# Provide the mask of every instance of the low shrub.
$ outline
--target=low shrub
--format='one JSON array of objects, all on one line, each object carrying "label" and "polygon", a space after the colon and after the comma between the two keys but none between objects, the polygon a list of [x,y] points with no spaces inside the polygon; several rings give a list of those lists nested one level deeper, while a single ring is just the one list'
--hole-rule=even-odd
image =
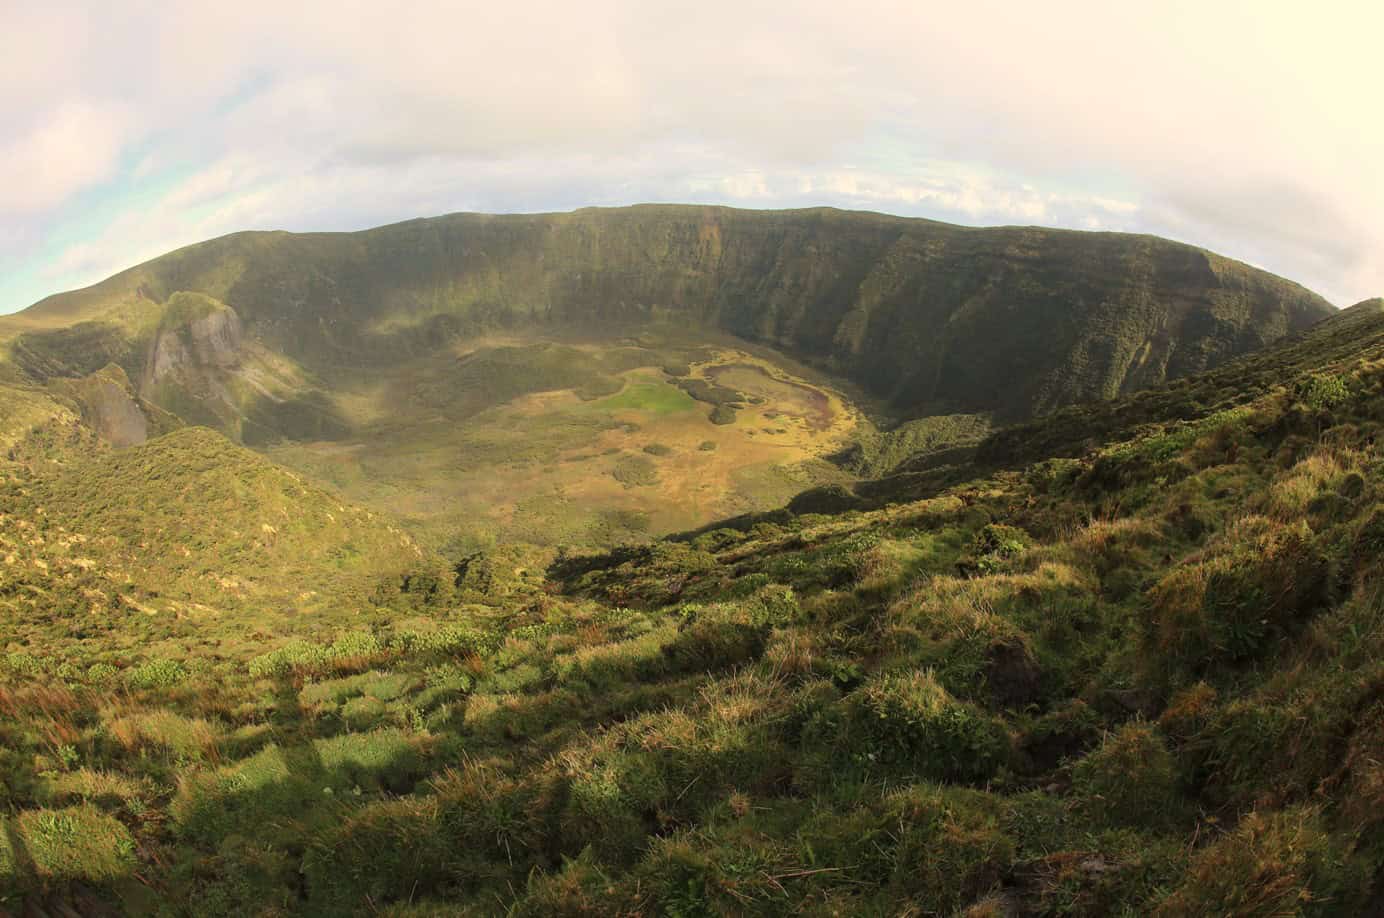
[{"label": "low shrub", "polygon": [[393,652],[371,632],[342,632],[329,644],[316,644],[300,640],[290,642],[270,652],[251,659],[248,665],[249,674],[256,678],[272,678],[290,674],[311,675],[334,671],[348,671],[365,669]]},{"label": "low shrub", "polygon": [[464,625],[455,625],[432,631],[417,632],[411,631],[402,633],[396,641],[399,650],[404,653],[451,657],[482,656],[493,652],[503,643],[504,635],[496,630],[486,630]]},{"label": "low shrub", "polygon": [[593,851],[588,850],[574,858],[564,858],[560,869],[552,872],[537,871],[529,876],[524,893],[514,904],[509,914],[513,918],[596,918],[607,915],[631,915],[639,913],[640,892],[630,884],[617,884],[601,865]]},{"label": "low shrub", "polygon": [[114,666],[104,663],[96,663],[88,667],[85,677],[86,681],[93,685],[106,685],[113,681],[119,675],[119,670]]},{"label": "low shrub", "polygon": [[1307,806],[1279,812],[1250,812],[1234,830],[1201,851],[1194,860],[1183,883],[1159,905],[1156,915],[1177,918],[1211,915],[1273,916],[1286,915],[1327,916],[1353,914],[1359,906],[1366,883],[1327,833],[1319,812]]},{"label": "low shrub", "polygon": [[324,665],[329,660],[326,648],[303,641],[294,641],[270,652],[251,659],[248,664],[248,669],[251,676],[261,678],[284,675],[294,671],[311,671]]},{"label": "low shrub", "polygon": [[928,911],[948,915],[997,888],[1015,859],[1015,845],[1001,827],[1002,808],[994,797],[963,789],[920,785],[896,792],[885,800],[885,814],[890,824],[904,828],[895,848],[890,886],[900,898],[925,904]]},{"label": "low shrub", "polygon": [[1344,379],[1338,375],[1326,373],[1313,373],[1298,382],[1295,389],[1297,395],[1312,411],[1320,411],[1332,408],[1349,399],[1349,390]]},{"label": "low shrub", "polygon": [[189,673],[185,665],[176,660],[156,659],[147,662],[126,671],[125,680],[132,689],[165,689],[174,687],[187,680]]},{"label": "low shrub", "polygon": [[1259,516],[1241,520],[1202,556],[1172,569],[1148,594],[1152,613],[1146,627],[1151,650],[1173,664],[1198,672],[1215,663],[1248,660],[1265,654],[1281,636],[1299,627],[1328,601],[1328,565],[1305,524],[1294,526],[1278,524]]},{"label": "low shrub", "polygon": [[569,783],[567,800],[561,816],[561,830],[565,845],[577,853],[589,845],[604,863],[626,864],[637,856],[658,827],[656,809],[669,795],[669,789],[654,759],[638,750],[621,751],[593,760],[573,754],[564,760],[564,773]]},{"label": "low shrub", "polygon": [[735,409],[727,405],[718,404],[711,411],[709,415],[709,419],[713,424],[722,425],[728,425],[734,423],[737,413]]},{"label": "low shrub", "polygon": [[47,666],[43,658],[29,653],[16,651],[6,654],[4,661],[4,668],[14,675],[28,677],[36,677],[42,675],[46,670]]},{"label": "low shrub", "polygon": [[557,845],[556,818],[562,784],[551,774],[540,772],[520,781],[486,766],[472,764],[447,774],[433,785],[438,801],[439,828],[453,844],[462,877],[472,878],[493,875],[515,883],[539,863],[551,863],[550,854]]},{"label": "low shrub", "polygon": [[1007,562],[1022,553],[1031,540],[1027,533],[1013,526],[992,523],[984,526],[977,532],[969,548],[957,563],[958,572],[963,575],[986,575],[998,572],[1005,568]]},{"label": "low shrub", "polygon": [[804,743],[820,742],[833,750],[835,759],[866,771],[878,771],[956,782],[985,782],[1009,759],[1008,737],[997,719],[951,696],[929,671],[914,671],[881,675],[846,697],[839,705],[807,728]]},{"label": "low shrub", "polygon": [[[884,889],[893,901],[910,901],[925,913],[951,915],[997,888],[1015,860],[1016,845],[1003,827],[1004,807],[997,799],[970,789],[925,783],[904,787],[855,807],[842,806],[818,812],[798,829],[798,858],[806,871],[824,871],[823,876]],[[845,864],[850,868],[844,875],[838,872]]]}]

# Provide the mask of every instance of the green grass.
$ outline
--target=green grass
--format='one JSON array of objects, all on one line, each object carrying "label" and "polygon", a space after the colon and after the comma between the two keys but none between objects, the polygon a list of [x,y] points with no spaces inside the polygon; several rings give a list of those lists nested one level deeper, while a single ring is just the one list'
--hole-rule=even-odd
[{"label": "green grass", "polygon": [[[673,345],[653,341],[637,349],[608,342],[507,347],[504,363],[517,385],[529,385],[520,371],[526,361],[615,367],[643,363],[619,377],[625,388],[611,398],[586,400],[576,391],[561,389],[523,393],[452,420],[405,398],[384,418],[371,415],[374,399],[438,370],[400,367],[388,382],[341,399],[359,432],[343,441],[274,445],[269,452],[274,459],[314,479],[331,482],[347,498],[399,517],[424,546],[454,557],[504,544],[528,543],[543,553],[562,546],[599,548],[692,528],[731,513],[775,507],[799,488],[802,460],[830,452],[853,424],[843,407],[828,413],[831,429],[811,434],[797,420],[780,422],[780,433],[764,437],[762,448],[735,429],[716,426],[681,390],[652,375],[651,369]],[[602,489],[598,484],[620,474],[630,479],[626,454],[638,450],[655,459],[660,471],[656,482]],[[710,435],[717,455],[691,469],[688,458]],[[703,361],[751,359],[741,351],[702,353]],[[448,394],[439,409],[449,412],[468,399]],[[495,373],[494,357],[478,351],[463,360],[484,362]],[[490,396],[475,395],[474,407],[505,394],[493,385]],[[463,385],[439,382],[440,393]],[[793,391],[820,391],[802,382]],[[755,469],[747,479],[740,472],[747,466]],[[652,482],[647,474],[634,475],[641,482]]]},{"label": "green grass", "polygon": [[7,849],[0,858],[0,872],[8,865],[11,878],[19,882],[30,878],[23,875],[29,870],[38,879],[53,882],[84,881],[102,883],[129,877],[137,867],[134,841],[126,827],[119,821],[88,804],[54,810],[35,810],[22,812],[13,819],[14,825],[4,827],[8,838]]},{"label": "green grass", "polygon": [[630,383],[618,394],[594,403],[591,408],[611,413],[631,411],[648,413],[659,416],[675,414],[692,410],[696,403],[689,395],[676,387],[662,382]]}]

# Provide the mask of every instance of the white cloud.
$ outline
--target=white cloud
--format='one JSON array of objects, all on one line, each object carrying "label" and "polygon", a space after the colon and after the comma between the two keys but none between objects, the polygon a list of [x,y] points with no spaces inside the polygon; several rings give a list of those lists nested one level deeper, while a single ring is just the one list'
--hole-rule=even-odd
[{"label": "white cloud", "polygon": [[[520,210],[683,198],[765,206],[827,202],[974,222],[1020,222],[1165,233],[1254,261],[1346,302],[1384,290],[1384,119],[1377,118],[1377,36],[1384,32],[1384,7],[1324,0],[1308,11],[1283,1],[1183,0],[1140,6],[1083,0],[1028,6],[997,0],[940,6],[903,0],[638,2],[634,0],[480,2],[245,1],[234,6],[161,2],[99,9],[73,0],[26,12],[0,10],[0,32],[32,36],[0,60],[0,137],[16,137],[0,154],[0,246],[6,238],[34,238],[82,219],[61,205],[85,187],[192,172],[172,192],[115,218],[75,262],[112,271],[136,250],[250,226],[338,229],[460,208]],[[122,154],[132,154],[131,176],[114,175]]]},{"label": "white cloud", "polygon": [[40,122],[7,144],[0,145],[0,175],[10,179],[0,183],[0,213],[33,212],[59,204],[75,193],[114,174],[124,142],[130,131],[130,117],[120,106],[80,102],[66,102],[59,105]]}]

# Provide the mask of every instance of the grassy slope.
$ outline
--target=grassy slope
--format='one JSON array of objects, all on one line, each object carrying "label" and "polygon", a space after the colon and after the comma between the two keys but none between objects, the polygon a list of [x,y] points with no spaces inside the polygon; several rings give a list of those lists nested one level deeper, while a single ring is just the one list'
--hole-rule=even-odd
[{"label": "grassy slope", "polygon": [[101,659],[137,657],[155,652],[192,658],[229,652],[221,647],[255,647],[256,636],[359,620],[381,582],[441,565],[387,518],[343,502],[210,430],[188,427],[128,449],[110,450],[74,419],[58,417],[36,427],[0,468],[0,560],[4,564],[0,611],[8,653],[92,653]]},{"label": "grassy slope", "polygon": [[1118,436],[1128,436],[1141,425],[1195,419],[1251,401],[1309,369],[1354,363],[1376,346],[1384,300],[1373,299],[1345,309],[1307,331],[1210,372],[1111,403],[1075,406],[1029,425],[1017,425],[999,432],[980,448],[981,461],[1020,462],[1077,454],[1093,445]]},{"label": "grassy slope", "polygon": [[[347,499],[404,517],[426,546],[460,552],[500,537],[544,544],[604,545],[704,524],[730,513],[770,509],[802,486],[841,477],[821,462],[835,436],[804,444],[790,426],[719,408],[706,438],[650,415],[669,438],[690,440],[681,465],[702,459],[705,482],[671,468],[663,487],[633,486],[614,494],[572,483],[609,480],[608,460],[578,461],[592,439],[608,451],[642,448],[611,433],[612,424],[645,424],[643,410],[575,418],[570,411],[516,419],[515,405],[538,394],[571,390],[587,400],[615,391],[632,368],[683,363],[732,334],[771,345],[770,362],[792,370],[792,354],[832,371],[843,387],[894,417],[937,411],[983,412],[1002,423],[1074,401],[1114,395],[1211,365],[1320,318],[1329,307],[1300,287],[1202,251],[1153,238],[1019,228],[973,229],[879,215],[822,210],[763,212],[697,207],[651,206],[510,217],[461,214],[351,234],[243,233],[191,246],[0,321],[0,385],[22,387],[22,397],[0,399],[0,431],[58,405],[128,443],[184,424],[209,426],[303,473],[336,484]],[[986,429],[980,414],[922,421],[867,440],[850,469],[866,475],[951,462]],[[724,447],[713,455],[692,455],[703,438]]]},{"label": "grassy slope", "polygon": [[500,563],[477,558],[449,588],[422,577],[379,599],[378,612],[353,625],[325,620],[304,643],[273,639],[181,664],[155,657],[95,661],[60,616],[44,623],[52,643],[9,655],[0,689],[4,826],[0,875],[36,902],[89,901],[93,890],[135,912],[355,914],[766,914],[1317,915],[1364,914],[1384,866],[1383,599],[1378,561],[1384,551],[1384,311],[1374,304],[1258,363],[1252,392],[1243,366],[1158,394],[1157,425],[1101,440],[1082,453],[975,476],[946,490],[863,512],[779,517],[748,528],[559,562],[541,588]]}]

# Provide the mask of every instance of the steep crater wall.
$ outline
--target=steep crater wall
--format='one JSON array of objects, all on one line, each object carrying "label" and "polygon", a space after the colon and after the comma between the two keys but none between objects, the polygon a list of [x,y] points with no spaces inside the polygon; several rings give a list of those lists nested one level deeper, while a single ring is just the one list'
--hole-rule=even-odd
[{"label": "steep crater wall", "polygon": [[[756,212],[714,207],[660,205],[543,215],[498,216],[459,214],[348,234],[241,233],[175,252],[87,290],[52,298],[31,310],[32,317],[153,312],[180,290],[206,294],[232,308],[246,335],[312,373],[364,372],[430,353],[458,338],[529,326],[627,330],[639,323],[668,321],[685,328],[708,327],[776,347],[859,383],[907,418],[947,412],[989,412],[1002,422],[1030,418],[1073,403],[1110,398],[1207,369],[1311,325],[1334,312],[1328,303],[1298,285],[1199,249],[1153,237],[1015,227],[976,229],[911,219],[827,210]],[[132,370],[132,379],[159,375],[157,360],[182,361],[171,348],[153,348],[154,367],[119,360],[121,340],[89,321],[83,342],[74,339],[78,328],[20,335],[11,347],[17,361],[33,375],[63,367],[62,354],[92,350]],[[195,361],[220,366],[215,345]],[[207,340],[225,340],[226,327]]]}]

